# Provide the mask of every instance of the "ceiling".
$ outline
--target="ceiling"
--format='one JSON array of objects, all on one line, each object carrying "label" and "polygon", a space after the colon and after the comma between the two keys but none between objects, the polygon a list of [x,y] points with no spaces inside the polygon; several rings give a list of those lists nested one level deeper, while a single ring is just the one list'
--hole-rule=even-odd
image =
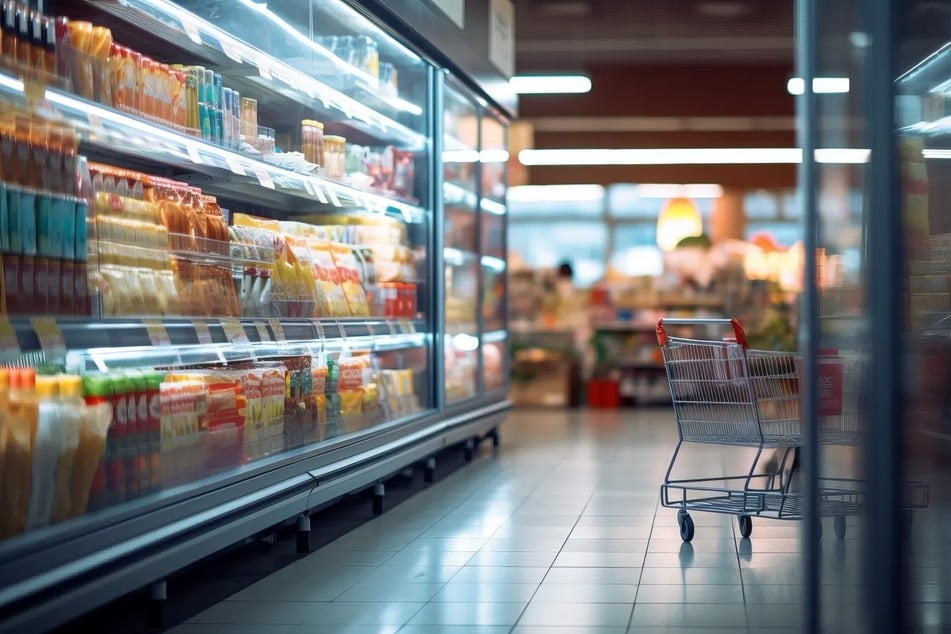
[{"label": "ceiling", "polygon": [[792,62],[794,51],[794,0],[516,0],[518,32],[516,47],[518,71],[582,69],[589,65],[656,63],[669,62],[699,64],[739,62],[748,63]]}]

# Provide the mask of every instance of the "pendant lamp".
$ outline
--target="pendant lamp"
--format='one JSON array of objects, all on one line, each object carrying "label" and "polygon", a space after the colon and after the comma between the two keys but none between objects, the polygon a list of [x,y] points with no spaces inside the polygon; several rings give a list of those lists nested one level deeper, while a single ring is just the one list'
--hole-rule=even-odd
[{"label": "pendant lamp", "polygon": [[681,197],[672,199],[668,201],[658,217],[657,226],[657,243],[662,251],[673,251],[681,240],[688,237],[698,236],[703,233],[703,222],[698,209],[690,199]]}]

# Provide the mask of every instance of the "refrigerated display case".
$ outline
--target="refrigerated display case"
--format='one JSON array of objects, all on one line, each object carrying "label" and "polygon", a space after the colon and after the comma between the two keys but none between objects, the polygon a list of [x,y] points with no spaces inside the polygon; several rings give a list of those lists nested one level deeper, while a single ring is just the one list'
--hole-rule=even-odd
[{"label": "refrigerated display case", "polygon": [[507,273],[507,246],[506,167],[508,159],[506,125],[495,112],[479,104],[479,100],[459,83],[447,82],[445,94],[443,169],[445,292],[445,384],[447,403],[457,403],[504,393],[508,386]]},{"label": "refrigerated display case", "polygon": [[[484,265],[504,273],[504,225],[493,230],[492,254],[482,254],[477,210],[482,162],[471,161],[455,176],[434,152],[443,137],[464,135],[439,105],[452,103],[449,81],[464,85],[474,112],[468,146],[477,151],[486,99],[463,78],[452,80],[413,44],[414,33],[359,4],[342,1],[60,0],[38,8],[4,2],[0,18],[25,16],[26,34],[3,30],[0,66],[0,510],[0,629],[39,630],[54,626],[122,594],[161,581],[184,566],[274,526],[297,523],[300,550],[308,550],[309,511],[424,460],[430,470],[441,447],[497,436],[508,405],[503,391],[485,392],[480,385]],[[472,400],[464,412],[443,406],[454,397],[442,344],[473,339]],[[436,229],[450,225],[458,209],[473,225],[446,244]],[[505,345],[504,309],[493,323],[492,345]],[[459,298],[465,309],[451,319],[442,295]],[[506,114],[495,110],[495,125],[504,130]]]}]

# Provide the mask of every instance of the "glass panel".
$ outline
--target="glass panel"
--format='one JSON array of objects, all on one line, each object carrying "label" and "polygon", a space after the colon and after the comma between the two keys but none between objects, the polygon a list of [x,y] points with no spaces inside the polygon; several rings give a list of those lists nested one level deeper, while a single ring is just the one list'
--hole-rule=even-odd
[{"label": "glass panel", "polygon": [[[60,321],[68,350],[2,359],[23,367],[43,362],[36,377],[31,370],[0,372],[0,402],[17,405],[0,413],[0,436],[10,439],[0,480],[0,538],[160,492],[189,489],[202,479],[248,472],[279,456],[411,415],[430,407],[428,239],[432,219],[427,129],[429,66],[344,2],[148,0],[92,0],[83,4],[65,1],[46,3],[52,13],[91,20],[97,28],[85,39],[84,22],[71,22],[69,44],[58,43],[59,62],[0,60],[0,146],[35,158],[29,169],[15,170],[13,160],[1,160],[3,293],[0,306],[18,329],[31,330],[25,317],[79,315],[85,319]],[[32,109],[34,97],[16,76],[40,79],[48,87],[44,109]],[[16,205],[16,232],[10,228],[9,202]],[[94,154],[101,162],[89,162],[78,152]]]},{"label": "glass panel", "polygon": [[951,51],[951,29],[946,21],[929,19],[928,5],[916,0],[899,4],[900,32],[898,44],[900,68],[915,68],[898,82],[897,108],[900,130],[898,139],[902,160],[902,214],[905,254],[906,323],[904,363],[905,411],[902,420],[904,471],[904,518],[910,538],[905,543],[904,559],[910,622],[915,631],[947,631],[951,626],[951,570],[947,564],[951,557],[946,518],[950,504],[945,493],[951,480],[948,457],[951,446],[951,256],[951,189],[949,185],[951,146]]},{"label": "glass panel", "polygon": [[[520,262],[532,268],[544,268],[553,269],[563,262],[569,262],[572,266],[577,287],[586,287],[600,279],[604,273],[604,254],[607,246],[608,232],[603,222],[566,222],[560,221],[551,223],[511,222],[509,228],[509,242],[510,262]],[[540,243],[537,236],[545,234],[546,240]]]},{"label": "glass panel", "polygon": [[480,359],[480,344],[478,323],[480,270],[478,216],[478,180],[480,120],[478,106],[463,91],[447,83],[444,94],[445,110],[443,114],[444,128],[443,192],[445,213],[444,255],[445,267],[445,325],[446,329],[445,372],[446,399],[450,402],[475,396],[478,392],[478,371]]},{"label": "glass panel", "polygon": [[[867,192],[865,165],[817,163],[819,302],[820,330],[812,344],[822,352],[819,358],[819,423],[821,438],[818,457],[820,495],[824,492],[863,490],[866,479],[864,472],[865,451],[863,435],[851,432],[864,426],[864,415],[860,400],[860,380],[864,373],[863,362],[869,355],[868,322],[864,281],[867,276],[863,227],[868,219],[851,211],[850,192]],[[862,1],[851,0],[833,3],[817,2],[819,31],[818,76],[848,76],[852,87],[847,94],[817,94],[819,117],[817,124],[817,148],[868,148],[868,109],[862,97],[867,73],[867,52],[855,46],[862,32],[862,13],[869,10]],[[848,499],[835,496],[829,499],[847,501],[833,512],[822,511],[822,546],[820,550],[820,618],[825,632],[870,631],[862,579],[861,557],[868,518],[864,504],[848,504]],[[856,266],[848,271],[842,264],[847,259]],[[847,539],[841,542],[842,529]]]}]

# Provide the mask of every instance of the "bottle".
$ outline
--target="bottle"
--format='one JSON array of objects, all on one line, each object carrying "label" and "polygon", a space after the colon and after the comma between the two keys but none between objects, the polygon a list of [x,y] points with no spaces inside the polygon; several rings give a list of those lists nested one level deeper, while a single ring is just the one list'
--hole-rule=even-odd
[{"label": "bottle", "polygon": [[30,25],[30,13],[26,8],[17,4],[15,9],[16,21],[16,60],[22,68],[28,68],[33,56],[33,52],[32,39]]},{"label": "bottle", "polygon": [[74,375],[65,375],[59,378],[59,408],[64,440],[63,447],[56,462],[54,495],[50,521],[56,523],[68,518],[72,507],[71,490],[71,479],[79,446],[80,430],[83,423],[85,404],[82,395],[82,378]]},{"label": "bottle", "polygon": [[[0,495],[2,495],[2,486],[7,443],[9,412],[10,369],[0,367]],[[0,500],[0,510],[4,509]]]},{"label": "bottle", "polygon": [[5,457],[0,512],[0,536],[7,537],[21,533],[25,530],[29,508],[32,483],[33,455],[33,441],[36,432],[38,413],[38,405],[35,392],[35,371],[31,368],[11,369],[9,400],[10,418],[8,422],[7,451]]},{"label": "bottle", "polygon": [[33,444],[32,469],[32,481],[26,527],[29,530],[48,525],[50,520],[55,489],[55,475],[56,465],[65,440],[60,413],[58,394],[58,382],[55,376],[38,376],[35,381],[35,393],[37,401],[37,424]]},{"label": "bottle", "polygon": [[[85,404],[89,410],[101,410],[106,412],[104,447],[95,461],[93,475],[87,488],[85,504],[81,504],[75,488],[72,497],[73,511],[70,515],[76,515],[79,507],[83,513],[87,508],[95,510],[109,505],[109,492],[112,485],[109,475],[114,457],[114,438],[115,416],[112,401],[112,386],[110,377],[105,374],[90,374],[83,376],[83,391]],[[85,446],[80,446],[80,453],[77,457],[77,469],[86,463]]]}]

